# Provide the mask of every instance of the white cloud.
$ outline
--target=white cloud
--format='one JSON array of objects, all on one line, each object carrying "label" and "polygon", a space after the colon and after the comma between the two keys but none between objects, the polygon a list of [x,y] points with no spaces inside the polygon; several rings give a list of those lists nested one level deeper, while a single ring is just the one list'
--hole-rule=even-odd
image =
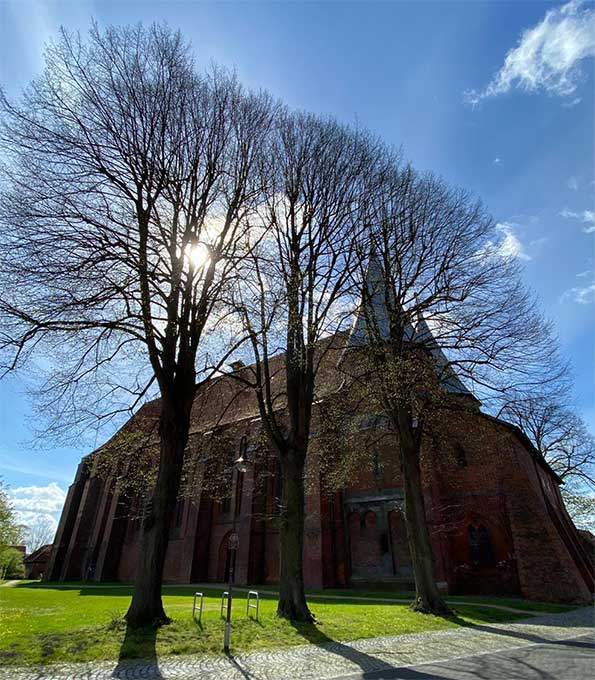
[{"label": "white cloud", "polygon": [[585,210],[577,212],[565,208],[559,213],[563,218],[570,219],[576,219],[585,224],[584,231],[587,233],[591,233],[595,232],[595,210]]},{"label": "white cloud", "polygon": [[33,516],[46,515],[50,516],[61,511],[66,499],[66,491],[55,482],[51,482],[45,486],[20,486],[9,490],[10,499],[10,503],[15,511],[20,514],[22,518],[27,517],[30,521]]},{"label": "white cloud", "polygon": [[499,157],[495,157],[493,161],[493,164],[498,165],[502,164],[501,163],[501,159]]},{"label": "white cloud", "polygon": [[498,253],[502,256],[516,258],[527,261],[531,260],[531,256],[526,253],[524,245],[516,233],[517,224],[508,222],[501,222],[496,225],[496,230],[502,234],[502,238],[496,245]]},{"label": "white cloud", "polygon": [[595,300],[595,282],[585,287],[573,287],[563,293],[560,299],[561,303],[569,299],[577,303],[585,305],[592,304]]},{"label": "white cloud", "polygon": [[39,512],[27,511],[16,512],[19,523],[27,527],[34,527],[42,520],[47,520],[48,525],[51,527],[51,531],[55,535],[58,525],[58,518],[51,514]]},{"label": "white cloud", "polygon": [[579,183],[577,178],[573,176],[571,176],[567,181],[567,185],[569,189],[573,191],[577,191],[579,187]]},{"label": "white cloud", "polygon": [[[572,0],[563,6],[548,10],[541,22],[523,32],[517,46],[508,52],[503,65],[483,91],[470,90],[464,93],[465,102],[476,105],[483,99],[503,94],[516,87],[526,92],[534,92],[543,91],[551,95],[570,97],[576,90],[582,75],[580,64],[582,60],[595,55],[595,33],[593,26],[595,11],[585,0]],[[573,106],[581,100],[575,96],[572,101]]]}]

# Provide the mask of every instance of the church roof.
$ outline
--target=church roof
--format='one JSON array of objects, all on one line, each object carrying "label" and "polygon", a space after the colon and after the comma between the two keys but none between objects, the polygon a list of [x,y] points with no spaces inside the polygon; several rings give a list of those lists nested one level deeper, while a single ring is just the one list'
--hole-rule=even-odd
[{"label": "church roof", "polygon": [[442,385],[449,393],[461,394],[475,398],[471,391],[468,390],[457,374],[433,335],[425,319],[421,317],[416,325],[415,332],[414,341],[423,345],[427,348],[434,359],[436,367],[436,371],[439,376]]},{"label": "church roof", "polygon": [[37,562],[46,562],[49,558],[54,544],[47,544],[40,547],[24,558],[24,562],[28,563]]}]

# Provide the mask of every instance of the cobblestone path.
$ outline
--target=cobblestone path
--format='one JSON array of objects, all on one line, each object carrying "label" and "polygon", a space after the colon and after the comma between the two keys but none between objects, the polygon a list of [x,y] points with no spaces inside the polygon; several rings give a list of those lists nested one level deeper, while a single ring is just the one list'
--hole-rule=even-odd
[{"label": "cobblestone path", "polygon": [[544,642],[562,640],[582,635],[594,634],[594,610],[590,607],[559,614],[546,614],[507,624],[488,624],[436,632],[375,638],[347,643],[334,642],[322,645],[305,645],[277,650],[239,654],[233,657],[180,656],[162,658],[159,662],[142,660],[126,660],[119,663],[105,662],[0,669],[0,680],[134,680],[138,679],[155,680],[323,680],[359,672],[368,672],[468,656],[473,654],[492,652]]}]

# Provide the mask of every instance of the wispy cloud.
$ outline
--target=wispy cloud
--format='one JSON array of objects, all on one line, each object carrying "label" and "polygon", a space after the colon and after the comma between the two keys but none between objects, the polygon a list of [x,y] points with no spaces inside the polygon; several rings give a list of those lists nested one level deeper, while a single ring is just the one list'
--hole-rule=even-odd
[{"label": "wispy cloud", "polygon": [[575,219],[580,221],[587,226],[582,229],[587,233],[591,233],[595,232],[595,210],[572,211],[566,208],[565,208],[559,213],[563,218],[570,219]]},{"label": "wispy cloud", "polygon": [[521,260],[528,261],[533,258],[526,252],[526,249],[519,236],[518,231],[521,227],[517,223],[504,221],[496,224],[495,229],[495,238],[487,241],[478,251],[486,256],[491,257],[517,258]]},{"label": "wispy cloud", "polygon": [[521,241],[517,233],[517,229],[518,225],[510,222],[501,222],[496,225],[496,229],[502,236],[500,241],[496,244],[499,254],[505,257],[509,257],[516,258],[527,261],[532,259],[530,255],[526,252],[524,244]]},{"label": "wispy cloud", "polygon": [[595,300],[595,282],[585,287],[573,287],[563,293],[560,299],[561,302],[565,302],[569,300],[584,305],[592,304]]},{"label": "wispy cloud", "polygon": [[560,298],[560,302],[572,301],[583,305],[587,305],[595,302],[595,288],[594,273],[592,269],[587,270],[576,273],[576,278],[581,279],[589,279],[591,282],[586,285],[581,285],[570,288],[563,293]]},{"label": "wispy cloud", "polygon": [[[583,0],[572,0],[566,4],[548,11],[541,22],[523,32],[517,46],[508,52],[503,65],[484,90],[470,90],[464,93],[464,100],[473,105],[478,104],[481,100],[503,94],[516,87],[525,92],[535,92],[542,91],[552,95],[568,98],[574,94],[583,75],[581,68],[581,61],[595,55],[595,33],[593,26],[595,11],[591,5]],[[581,99],[575,96],[572,100],[572,105],[579,103]]]}]

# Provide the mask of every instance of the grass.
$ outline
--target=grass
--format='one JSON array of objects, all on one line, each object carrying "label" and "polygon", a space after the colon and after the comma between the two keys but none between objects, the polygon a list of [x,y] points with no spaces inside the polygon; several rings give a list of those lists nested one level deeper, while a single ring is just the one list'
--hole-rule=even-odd
[{"label": "grass", "polygon": [[[204,590],[205,596],[202,626],[192,620],[192,598],[196,586],[165,586],[164,605],[174,623],[156,630],[127,632],[123,618],[130,600],[131,588],[119,586],[86,587],[66,588],[59,584],[22,582],[17,586],[0,588],[0,664],[26,664],[158,656],[181,654],[221,654],[224,624],[219,615],[221,589]],[[324,592],[318,592],[309,604],[318,621],[316,625],[292,624],[275,616],[276,598],[272,593],[261,590],[260,622],[246,618],[245,593],[239,592],[234,600],[234,616],[232,626],[232,647],[236,652],[314,643],[436,630],[476,624],[516,620],[522,616],[489,607],[495,602],[528,610],[537,604],[517,600],[477,600],[480,607],[454,603],[457,615],[446,618],[413,613],[406,604],[324,599]],[[387,593],[368,593],[356,591],[325,591],[343,595],[386,597]]]},{"label": "grass", "polygon": [[[449,604],[456,608],[460,602],[476,602],[484,604],[510,607],[529,612],[559,613],[572,610],[572,606],[553,603],[540,602],[518,598],[465,595],[449,595],[445,598]],[[362,597],[376,599],[403,599],[412,600],[415,593],[407,591],[370,590],[348,589],[335,589],[331,590],[313,590],[308,593],[316,596],[330,593],[349,597]]]}]

